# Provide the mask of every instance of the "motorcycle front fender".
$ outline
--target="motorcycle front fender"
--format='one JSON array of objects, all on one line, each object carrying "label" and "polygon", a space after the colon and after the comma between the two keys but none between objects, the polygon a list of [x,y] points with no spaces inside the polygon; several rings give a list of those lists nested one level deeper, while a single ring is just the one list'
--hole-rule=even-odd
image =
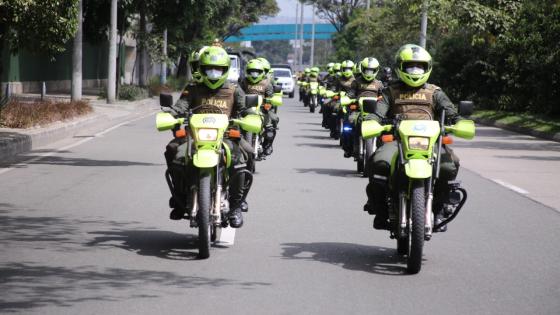
[{"label": "motorcycle front fender", "polygon": [[200,149],[194,154],[193,159],[193,164],[198,168],[209,168],[214,167],[218,164],[219,160],[219,155],[215,150],[211,149]]},{"label": "motorcycle front fender", "polygon": [[432,176],[432,165],[426,160],[416,159],[412,159],[407,161],[405,165],[405,172],[408,177],[414,179],[423,179],[428,178]]}]

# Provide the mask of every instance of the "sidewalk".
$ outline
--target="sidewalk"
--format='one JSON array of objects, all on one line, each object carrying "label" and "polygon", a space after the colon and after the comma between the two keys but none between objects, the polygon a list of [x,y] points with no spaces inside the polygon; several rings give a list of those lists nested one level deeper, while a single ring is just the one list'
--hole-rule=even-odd
[{"label": "sidewalk", "polygon": [[93,113],[73,120],[61,122],[56,122],[44,127],[36,127],[25,129],[0,128],[0,161],[7,161],[22,153],[28,152],[35,149],[75,135],[79,132],[93,132],[100,131],[127,120],[142,116],[159,110],[159,99],[155,97],[132,102],[124,101],[118,101],[113,104],[107,104],[105,99],[88,99],[90,104],[93,108]]}]

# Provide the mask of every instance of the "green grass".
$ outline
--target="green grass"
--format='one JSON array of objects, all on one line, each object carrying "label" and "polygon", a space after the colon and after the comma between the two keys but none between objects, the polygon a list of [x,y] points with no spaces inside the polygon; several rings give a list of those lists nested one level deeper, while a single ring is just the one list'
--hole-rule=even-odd
[{"label": "green grass", "polygon": [[504,112],[489,110],[478,110],[471,116],[474,118],[479,118],[492,120],[509,126],[521,127],[539,131],[541,132],[553,134],[560,132],[560,117],[549,117],[542,115],[537,115],[525,113],[520,113]]}]

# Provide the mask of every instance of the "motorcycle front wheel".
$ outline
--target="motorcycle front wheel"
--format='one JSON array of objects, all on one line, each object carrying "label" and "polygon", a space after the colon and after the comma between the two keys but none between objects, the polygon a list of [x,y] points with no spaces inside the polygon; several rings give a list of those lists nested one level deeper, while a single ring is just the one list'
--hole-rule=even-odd
[{"label": "motorcycle front wheel", "polygon": [[198,241],[199,252],[198,257],[201,259],[207,259],[210,255],[211,231],[210,224],[211,192],[211,172],[203,171],[200,173],[198,197],[198,206],[199,208],[197,213],[198,233],[199,240]]},{"label": "motorcycle front wheel", "polygon": [[419,272],[421,268],[424,239],[425,215],[426,200],[425,193],[425,180],[413,180],[411,185],[410,204],[410,216],[411,222],[408,236],[409,244],[407,262],[407,272],[411,274],[415,274]]}]

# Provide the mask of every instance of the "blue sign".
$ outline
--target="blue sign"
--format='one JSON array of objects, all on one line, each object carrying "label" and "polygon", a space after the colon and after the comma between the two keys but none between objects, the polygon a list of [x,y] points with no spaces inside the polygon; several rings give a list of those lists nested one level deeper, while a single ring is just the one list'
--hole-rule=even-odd
[{"label": "blue sign", "polygon": [[[240,30],[241,35],[237,36],[232,36],[226,39],[225,42],[256,41],[285,40],[292,40],[296,39],[296,29],[297,31],[297,38],[301,37],[300,32],[301,32],[300,25],[294,24],[257,24]],[[332,34],[336,32],[336,28],[331,24],[323,23],[321,24],[315,24],[315,34],[314,38],[318,40],[332,39]],[[304,40],[310,40],[312,37],[312,24],[303,24],[303,36]]]}]

